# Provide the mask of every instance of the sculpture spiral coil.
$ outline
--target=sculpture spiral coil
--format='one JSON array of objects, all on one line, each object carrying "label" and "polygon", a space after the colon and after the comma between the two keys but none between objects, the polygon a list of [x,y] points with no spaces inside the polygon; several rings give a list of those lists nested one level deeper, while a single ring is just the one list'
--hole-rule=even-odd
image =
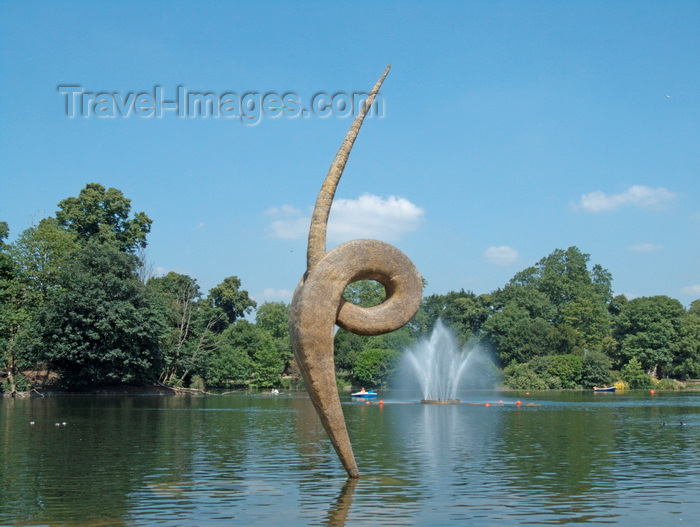
[{"label": "sculpture spiral coil", "polygon": [[[403,326],[414,316],[420,305],[422,290],[422,278],[409,258],[393,246],[377,240],[361,239],[344,243],[326,253],[326,229],[332,201],[346,162],[365,116],[390,69],[389,65],[372,90],[361,111],[354,121],[331,166],[317,198],[310,226],[307,254],[307,269],[295,291],[290,310],[290,330],[293,349],[311,399],[325,429],[349,477],[358,478],[359,474],[346,427],[336,383],[333,345],[335,324],[351,332],[362,335],[377,335],[393,331]],[[347,302],[342,296],[347,285],[360,280],[375,280],[385,287],[386,299],[379,305],[367,309]]]}]

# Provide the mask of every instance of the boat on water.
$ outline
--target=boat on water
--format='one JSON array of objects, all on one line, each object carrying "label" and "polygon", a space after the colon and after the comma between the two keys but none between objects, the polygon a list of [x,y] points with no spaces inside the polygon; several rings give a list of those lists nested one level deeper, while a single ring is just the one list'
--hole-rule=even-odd
[{"label": "boat on water", "polygon": [[605,386],[606,387],[595,387],[593,388],[594,392],[614,392],[616,391],[616,387],[614,386],[609,387]]},{"label": "boat on water", "polygon": [[351,394],[352,397],[361,398],[374,398],[378,396],[378,394],[373,390],[366,391],[362,390],[358,392],[356,392]]}]

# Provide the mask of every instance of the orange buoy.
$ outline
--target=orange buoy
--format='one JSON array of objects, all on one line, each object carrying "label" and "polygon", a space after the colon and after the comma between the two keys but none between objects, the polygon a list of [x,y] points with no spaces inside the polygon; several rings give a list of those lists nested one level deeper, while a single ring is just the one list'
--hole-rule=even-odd
[{"label": "orange buoy", "polygon": [[516,401],[516,405],[519,406],[521,405],[521,401],[517,400],[519,401]]},{"label": "orange buoy", "polygon": [[379,402],[380,405],[383,405],[384,403],[383,399],[382,401],[381,399]]},{"label": "orange buoy", "polygon": [[652,395],[656,393],[655,392],[652,388],[650,391],[650,395],[651,393]]},{"label": "orange buoy", "polygon": [[489,405],[490,407],[490,403],[485,403],[484,406],[488,407]]}]

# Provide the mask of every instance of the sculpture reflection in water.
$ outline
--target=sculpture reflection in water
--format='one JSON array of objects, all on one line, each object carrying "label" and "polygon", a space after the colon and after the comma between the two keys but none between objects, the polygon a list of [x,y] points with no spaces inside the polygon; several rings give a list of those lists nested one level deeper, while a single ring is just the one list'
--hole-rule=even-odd
[{"label": "sculpture reflection in water", "polygon": [[[389,71],[389,65],[377,82],[345,138],[332,164],[320,190],[311,219],[307,252],[307,268],[294,293],[290,310],[290,331],[293,349],[311,400],[340,459],[350,478],[359,478],[359,473],[348,434],[336,384],[333,344],[335,324],[351,332],[362,335],[377,335],[396,330],[406,324],[418,310],[422,294],[422,278],[409,258],[393,246],[377,240],[352,240],[326,252],[326,237],[327,223],[333,198],[345,165],[364,118]],[[383,284],[387,297],[380,305],[369,308],[362,308],[344,300],[343,293],[347,285],[360,280],[373,280]]]}]

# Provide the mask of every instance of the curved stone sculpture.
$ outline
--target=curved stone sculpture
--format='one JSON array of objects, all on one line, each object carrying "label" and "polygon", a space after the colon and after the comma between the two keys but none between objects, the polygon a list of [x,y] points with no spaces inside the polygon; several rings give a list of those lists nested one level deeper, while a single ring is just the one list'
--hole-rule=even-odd
[{"label": "curved stone sculpture", "polygon": [[[349,331],[362,335],[378,335],[398,329],[407,323],[419,308],[422,292],[422,278],[413,264],[403,253],[391,245],[375,240],[352,240],[326,252],[326,229],[332,201],[346,162],[363,120],[389,70],[389,65],[374,87],[363,108],[353,123],[334,160],[319,193],[312,217],[307,248],[307,269],[295,291],[290,310],[290,329],[293,349],[311,399],[337,453],[350,478],[358,478],[359,474],[348,435],[336,383],[333,345],[335,323]],[[375,280],[385,286],[386,298],[380,305],[369,308],[363,308],[348,302],[342,296],[347,285],[360,280]]]}]

